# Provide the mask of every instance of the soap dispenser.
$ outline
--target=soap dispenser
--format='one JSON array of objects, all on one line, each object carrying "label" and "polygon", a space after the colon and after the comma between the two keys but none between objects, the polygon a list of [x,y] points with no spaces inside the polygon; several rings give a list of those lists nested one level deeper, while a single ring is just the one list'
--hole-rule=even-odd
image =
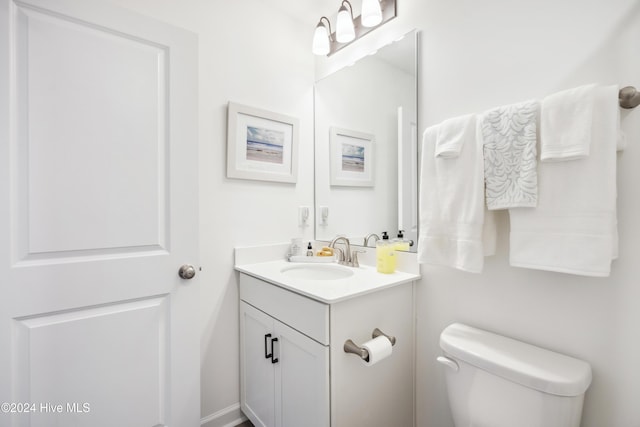
[{"label": "soap dispenser", "polygon": [[309,242],[308,245],[307,249],[306,256],[312,256],[314,255],[313,248],[311,242]]},{"label": "soap dispenser", "polygon": [[387,274],[395,272],[396,262],[394,244],[389,239],[387,232],[382,232],[382,239],[376,241],[376,254],[377,262],[376,264],[378,272]]},{"label": "soap dispenser", "polygon": [[397,238],[393,239],[393,241],[394,247],[396,251],[410,251],[411,241],[407,240],[404,239],[404,230],[399,230],[397,236]]}]

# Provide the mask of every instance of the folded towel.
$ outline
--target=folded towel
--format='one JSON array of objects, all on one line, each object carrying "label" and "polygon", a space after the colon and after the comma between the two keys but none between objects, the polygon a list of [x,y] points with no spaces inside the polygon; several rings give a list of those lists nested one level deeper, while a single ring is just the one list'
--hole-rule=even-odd
[{"label": "folded towel", "polygon": [[483,114],[481,123],[483,142],[485,185],[487,206],[489,210],[506,209],[516,207],[535,207],[537,203],[537,172],[536,168],[537,120],[539,105],[537,101],[528,101],[521,103],[495,108]]},{"label": "folded towel", "polygon": [[[466,271],[479,273],[483,270],[484,256],[483,225],[485,212],[482,148],[475,117],[470,116],[471,124],[465,122],[461,148],[459,156],[454,158],[438,157],[434,155],[441,125],[432,126],[424,131],[422,145],[419,208],[418,262],[448,266]],[[491,240],[491,236],[487,236],[487,240]]]},{"label": "folded towel", "polygon": [[618,86],[599,87],[594,90],[594,106],[591,130],[592,140],[590,156],[569,162],[543,162],[539,164],[538,177],[539,194],[537,209],[513,209],[509,211],[511,224],[510,245],[510,264],[514,266],[583,275],[604,277],[610,274],[611,260],[617,256],[616,181],[616,149],[618,138],[619,120],[617,94]]},{"label": "folded towel", "polygon": [[563,91],[549,96],[543,99],[541,105],[541,118],[540,122],[541,144],[540,157],[542,162],[549,161],[559,161],[572,160],[585,157],[589,155],[592,138],[592,122],[594,103],[594,92],[596,85],[592,84]]},{"label": "folded towel", "polygon": [[474,132],[475,120],[474,115],[466,115],[445,120],[438,128],[435,150],[435,157],[459,157],[462,148],[465,136],[470,132]]}]

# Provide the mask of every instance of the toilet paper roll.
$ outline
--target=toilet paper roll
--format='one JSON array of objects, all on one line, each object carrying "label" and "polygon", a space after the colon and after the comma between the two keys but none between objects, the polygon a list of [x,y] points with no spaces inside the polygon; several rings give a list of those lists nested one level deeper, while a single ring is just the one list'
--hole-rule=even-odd
[{"label": "toilet paper roll", "polygon": [[393,348],[391,343],[387,337],[383,336],[379,336],[366,342],[361,346],[368,351],[369,356],[369,360],[364,362],[368,366],[374,365],[380,361],[388,357],[392,354]]}]

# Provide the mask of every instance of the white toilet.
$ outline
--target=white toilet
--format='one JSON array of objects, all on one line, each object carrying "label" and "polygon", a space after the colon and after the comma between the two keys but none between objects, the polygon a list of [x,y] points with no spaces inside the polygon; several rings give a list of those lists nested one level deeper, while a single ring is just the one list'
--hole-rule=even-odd
[{"label": "white toilet", "polygon": [[445,354],[436,360],[447,366],[446,377],[449,401],[456,427],[579,427],[581,418],[584,394],[591,382],[591,366],[586,362],[512,339],[455,322],[443,330],[440,337],[440,345]]}]

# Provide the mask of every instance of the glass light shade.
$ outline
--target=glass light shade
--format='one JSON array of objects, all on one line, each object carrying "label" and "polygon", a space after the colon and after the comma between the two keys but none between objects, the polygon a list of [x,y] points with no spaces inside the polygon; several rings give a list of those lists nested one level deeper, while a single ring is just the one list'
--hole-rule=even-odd
[{"label": "glass light shade", "polygon": [[381,23],[382,19],[382,13],[379,0],[363,0],[362,5],[361,22],[364,27],[374,27]]},{"label": "glass light shade", "polygon": [[324,24],[321,21],[316,27],[314,34],[312,46],[312,50],[313,54],[318,55],[327,55],[330,51],[330,46],[328,30]]},{"label": "glass light shade", "polygon": [[355,32],[353,20],[351,14],[346,6],[342,5],[338,12],[336,26],[336,40],[341,43],[346,43],[351,41],[355,39]]}]

